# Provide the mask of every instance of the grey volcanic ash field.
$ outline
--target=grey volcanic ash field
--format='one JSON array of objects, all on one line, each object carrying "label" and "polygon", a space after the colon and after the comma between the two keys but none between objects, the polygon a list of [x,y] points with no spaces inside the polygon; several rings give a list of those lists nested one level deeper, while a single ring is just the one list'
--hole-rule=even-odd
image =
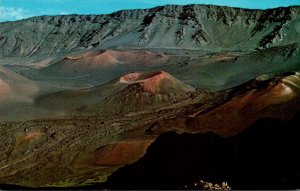
[{"label": "grey volcanic ash field", "polygon": [[300,189],[299,140],[300,74],[300,6],[262,10],[255,10],[215,6],[196,5],[178,6],[169,5],[150,9],[121,11],[106,15],[41,16],[13,22],[0,22],[0,188],[40,188],[69,187],[123,189],[178,189],[191,188],[202,189],[202,187],[193,187],[194,183],[201,180],[214,183],[228,182],[232,189]]}]

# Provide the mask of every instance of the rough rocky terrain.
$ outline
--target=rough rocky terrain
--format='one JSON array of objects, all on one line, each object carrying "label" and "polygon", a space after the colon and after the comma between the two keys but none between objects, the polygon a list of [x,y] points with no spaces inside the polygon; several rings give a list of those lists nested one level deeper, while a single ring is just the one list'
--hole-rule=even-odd
[{"label": "rough rocky terrain", "polygon": [[6,123],[1,124],[1,133],[2,151],[0,181],[3,183],[37,187],[58,186],[76,186],[105,181],[108,175],[122,166],[136,161],[144,155],[149,145],[161,134],[168,131],[196,133],[212,132],[225,137],[235,135],[242,131],[250,124],[263,117],[278,117],[284,119],[290,119],[295,111],[300,109],[299,98],[299,86],[293,85],[300,82],[298,74],[266,81],[255,81],[240,90],[215,93],[201,92],[196,93],[187,100],[154,110],[145,110],[141,112],[133,112],[125,114],[85,116],[72,116]]},{"label": "rough rocky terrain", "polygon": [[[221,144],[216,147],[210,147],[210,143],[216,141],[227,145],[224,151],[233,147],[232,141],[240,141],[244,146],[255,142],[255,137],[270,137],[262,130],[249,131],[264,118],[277,121],[286,126],[300,108],[300,51],[299,47],[300,31],[300,10],[298,6],[264,10],[253,10],[214,6],[193,5],[181,6],[169,5],[145,10],[131,10],[121,11],[107,15],[81,15],[47,16],[36,17],[14,22],[0,23],[0,178],[0,184],[15,185],[39,188],[97,185],[108,180],[104,188],[140,189],[145,188],[160,188],[162,179],[152,170],[153,158],[169,159],[163,155],[164,150],[156,150],[163,139],[172,144],[174,136],[183,141],[181,149],[189,151],[192,142],[198,142],[219,151]],[[204,157],[200,165],[191,160],[175,159],[167,165],[161,165],[157,172],[176,179],[176,184],[172,184],[172,179],[166,178],[170,189],[189,188],[184,186],[200,180],[218,183],[228,180],[233,189],[265,188],[296,189],[300,185],[290,180],[299,180],[299,174],[293,172],[286,177],[279,176],[283,167],[273,174],[265,185],[256,179],[255,186],[251,187],[244,174],[240,171],[232,176],[230,169],[226,169],[227,174],[209,170],[203,167],[218,168],[222,163],[214,164]],[[149,173],[149,177],[157,175],[158,179],[151,184],[139,174],[140,163]],[[181,173],[187,161],[199,171],[187,176]],[[128,180],[128,187],[121,181],[123,176],[130,177],[130,171],[142,185],[134,187],[132,180]],[[277,138],[281,130],[288,141],[291,134],[277,127],[275,133],[269,128],[270,136]],[[178,145],[174,143],[174,149],[170,149],[170,156],[176,156],[175,149]],[[266,173],[269,165],[261,165],[261,171]],[[241,141],[239,137],[248,136],[247,142]],[[194,155],[197,159],[202,154],[200,150]],[[263,154],[259,161],[269,158]],[[170,132],[177,132],[170,140]],[[272,187],[272,181],[281,182]],[[240,150],[250,151],[242,146]],[[269,149],[277,149],[271,144]],[[289,148],[287,156],[292,156]],[[244,177],[241,182],[237,177]],[[290,188],[283,180],[290,183]],[[297,148],[296,144],[290,148]]]},{"label": "rough rocky terrain", "polygon": [[125,49],[140,48],[159,48],[166,49],[170,48],[183,49],[191,49],[198,48],[216,51],[233,50],[252,50],[260,48],[284,45],[300,41],[293,37],[300,33],[299,24],[298,26],[300,12],[298,6],[265,10],[250,10],[237,8],[203,5],[192,5],[180,6],[170,5],[144,10],[129,10],[116,12],[108,15],[77,15],[55,16],[45,16],[37,17],[15,22],[6,22],[0,24],[0,44],[1,50],[0,55],[16,57],[17,56],[47,55],[78,50],[90,49],[99,47],[104,48],[121,48]]}]

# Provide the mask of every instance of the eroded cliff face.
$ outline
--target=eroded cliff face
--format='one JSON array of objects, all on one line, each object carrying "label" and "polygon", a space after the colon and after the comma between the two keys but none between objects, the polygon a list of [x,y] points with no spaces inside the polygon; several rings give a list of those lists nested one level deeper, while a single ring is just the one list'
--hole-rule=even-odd
[{"label": "eroded cliff face", "polygon": [[0,24],[0,56],[5,57],[55,54],[62,51],[66,52],[85,49],[91,49],[99,47],[104,48],[200,48],[210,50],[245,50],[283,45],[299,41],[300,31],[299,24],[299,7],[292,7],[263,10],[253,10],[215,6],[197,5],[178,6],[172,5],[142,10],[131,10],[121,11],[106,15],[76,15],[54,16],[42,16],[14,22],[5,22]]}]

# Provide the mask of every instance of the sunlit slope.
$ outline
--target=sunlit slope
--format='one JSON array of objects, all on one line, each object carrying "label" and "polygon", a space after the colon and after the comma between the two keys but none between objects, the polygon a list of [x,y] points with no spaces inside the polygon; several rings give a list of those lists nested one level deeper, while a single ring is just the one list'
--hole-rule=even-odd
[{"label": "sunlit slope", "polygon": [[118,113],[138,111],[148,109],[158,108],[164,106],[174,103],[187,98],[191,92],[196,90],[192,87],[183,83],[164,71],[156,71],[158,72],[142,73],[130,73],[117,79],[100,86],[88,89],[64,91],[46,95],[39,97],[36,101],[36,107],[53,110],[53,111],[69,113],[108,113]]},{"label": "sunlit slope", "polygon": [[231,57],[212,56],[199,61],[195,61],[182,67],[172,68],[174,76],[195,87],[206,88],[214,91],[231,88],[246,82],[263,74],[273,74],[292,71],[296,72],[300,70],[300,53],[299,44],[288,44],[290,45],[268,48],[263,50],[259,50],[249,53]]},{"label": "sunlit slope", "polygon": [[88,75],[99,75],[97,76],[105,75],[109,76],[110,74],[112,80],[114,73],[120,74],[130,70],[134,70],[138,68],[155,67],[165,64],[169,61],[169,57],[166,55],[158,53],[146,51],[123,51],[103,50],[98,51],[89,51],[83,54],[75,56],[69,56],[57,62],[43,68],[41,70],[42,73],[47,76],[58,77],[72,77]]},{"label": "sunlit slope", "polygon": [[235,50],[251,50],[289,44],[299,41],[300,33],[299,23],[300,19],[299,6],[291,7],[262,10],[252,10],[217,6],[203,5],[190,5],[182,6],[169,5],[165,6],[142,10],[129,10],[121,11],[106,15],[79,15],[57,16],[42,16],[14,22],[6,22],[0,24],[0,53],[1,57],[8,57],[42,55],[47,56],[62,52],[69,53],[67,52],[78,50],[100,48],[115,48],[119,49],[136,48],[156,48],[203,49],[212,51]]},{"label": "sunlit slope", "polygon": [[32,96],[36,93],[38,92],[38,88],[36,84],[33,82],[1,66],[0,67],[0,108],[3,104],[22,102],[32,102]]}]

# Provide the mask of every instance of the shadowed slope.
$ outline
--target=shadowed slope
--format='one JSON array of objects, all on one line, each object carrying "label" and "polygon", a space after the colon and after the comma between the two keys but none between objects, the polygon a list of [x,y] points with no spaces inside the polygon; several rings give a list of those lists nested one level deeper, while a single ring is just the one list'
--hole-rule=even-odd
[{"label": "shadowed slope", "polygon": [[167,133],[162,135],[148,148],[147,153],[144,157],[134,164],[123,167],[109,177],[106,188],[113,189],[179,189],[190,188],[203,189],[194,185],[194,183],[200,180],[216,183],[227,181],[233,189],[298,189],[300,186],[300,168],[299,164],[300,144],[299,145],[300,130],[299,111],[290,122],[269,118],[261,119],[254,123],[242,133],[229,138],[222,138],[211,133],[201,134],[185,134]]}]

